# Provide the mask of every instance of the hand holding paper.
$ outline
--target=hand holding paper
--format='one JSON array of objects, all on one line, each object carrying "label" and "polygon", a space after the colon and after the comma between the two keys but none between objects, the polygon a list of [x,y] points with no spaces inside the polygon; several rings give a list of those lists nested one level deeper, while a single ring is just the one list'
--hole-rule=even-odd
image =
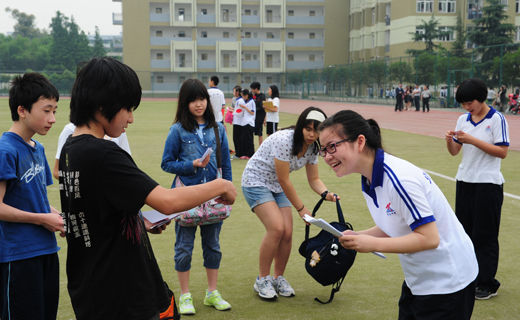
[{"label": "hand holding paper", "polygon": [[[326,231],[339,238],[339,237],[343,236],[343,233],[331,225],[326,221],[320,218],[318,219],[315,218],[306,214],[302,218],[307,222],[317,226]],[[387,257],[383,254],[379,252],[371,252],[375,255],[381,258],[385,258]]]}]

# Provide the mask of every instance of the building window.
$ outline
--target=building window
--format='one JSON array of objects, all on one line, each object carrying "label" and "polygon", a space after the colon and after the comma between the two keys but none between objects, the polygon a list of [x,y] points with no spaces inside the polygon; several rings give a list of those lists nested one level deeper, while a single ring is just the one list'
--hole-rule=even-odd
[{"label": "building window", "polygon": [[268,83],[272,83],[273,81],[272,80],[272,76],[267,76],[266,79],[267,84]]},{"label": "building window", "polygon": [[454,32],[452,27],[439,27],[439,31],[446,32],[448,33],[444,36],[439,37],[439,40],[442,41],[454,41]]},{"label": "building window", "polygon": [[268,39],[274,39],[274,34],[271,32],[267,32],[266,36],[267,36]]},{"label": "building window", "polygon": [[201,15],[207,15],[208,13],[207,8],[201,8],[201,12],[200,10]]},{"label": "building window", "polygon": [[158,14],[162,14],[162,8],[161,7],[157,7],[156,9],[155,7],[155,13]]},{"label": "building window", "polygon": [[431,13],[433,8],[433,0],[417,0],[417,12],[420,13]]},{"label": "building window", "polygon": [[266,12],[266,22],[268,23],[272,23],[273,21],[273,11],[271,9],[267,9]]},{"label": "building window", "polygon": [[162,76],[157,76],[156,78],[156,82],[159,83],[164,83],[164,77]]},{"label": "building window", "polygon": [[439,12],[446,13],[451,13],[456,12],[456,1],[454,0],[439,0]]},{"label": "building window", "polygon": [[184,38],[186,36],[185,31],[179,31],[178,34],[179,39],[180,38]]},{"label": "building window", "polygon": [[515,12],[518,13],[520,13],[520,0],[516,0],[515,8]]},{"label": "building window", "polygon": [[315,55],[314,54],[310,54],[309,57],[309,61],[313,62],[314,60],[315,62]]},{"label": "building window", "polygon": [[255,62],[257,59],[257,55],[255,54],[254,53],[252,57]]},{"label": "building window", "polygon": [[251,16],[251,9],[245,9],[244,11],[244,15],[247,16]]},{"label": "building window", "polygon": [[223,31],[223,38],[229,38],[229,32],[225,31],[224,33]]},{"label": "building window", "polygon": [[185,9],[183,8],[179,8],[178,11],[178,21],[184,21],[184,19]]},{"label": "building window", "polygon": [[468,19],[473,19],[482,17],[483,0],[468,0]]},{"label": "building window", "polygon": [[294,55],[292,54],[288,54],[287,60],[290,61],[294,61]]},{"label": "building window", "polygon": [[229,9],[225,9],[221,10],[223,11],[223,22],[229,22],[230,18],[229,16],[230,14]]},{"label": "building window", "polygon": [[163,34],[162,30],[156,30],[155,32],[155,36],[158,37],[162,37],[163,35]]},{"label": "building window", "polygon": [[[508,5],[508,0],[501,0],[501,4],[507,7]],[[506,9],[508,8],[503,8]]]},{"label": "building window", "polygon": [[229,76],[224,76],[223,79],[223,83],[228,84],[229,82]]},{"label": "building window", "polygon": [[245,81],[246,82],[243,82],[248,84],[252,82],[251,77],[252,76],[246,76],[244,77]]},{"label": "building window", "polygon": [[203,38],[207,38],[207,31],[201,31],[201,37]]},{"label": "building window", "polygon": [[156,55],[156,59],[159,60],[163,60],[163,53],[157,53]]},{"label": "building window", "polygon": [[515,41],[518,42],[520,41],[520,27],[517,27],[515,37]]},{"label": "building window", "polygon": [[185,67],[185,65],[186,55],[184,53],[180,53],[179,56],[179,67]]},{"label": "building window", "polygon": [[294,10],[288,10],[288,16],[294,16]]},{"label": "building window", "polygon": [[247,38],[251,38],[251,32],[245,32],[244,37]]},{"label": "building window", "polygon": [[309,33],[309,39],[315,39],[315,34],[316,33],[313,32]]},{"label": "building window", "polygon": [[417,34],[421,34],[421,35],[425,34],[425,32],[424,28],[418,27],[416,27],[416,29],[415,33]]},{"label": "building window", "polygon": [[288,32],[288,38],[290,39],[294,39],[294,32]]},{"label": "building window", "polygon": [[372,25],[375,25],[376,21],[376,15],[375,8],[372,8],[371,11],[372,21]]},{"label": "building window", "polygon": [[310,10],[309,12],[309,16],[315,16],[316,14],[315,10]]},{"label": "building window", "polygon": [[201,60],[204,61],[208,60],[208,54],[206,53],[201,53]]},{"label": "building window", "polygon": [[248,61],[252,60],[251,59],[251,54],[249,53],[247,53],[243,56],[245,56],[245,60]]}]

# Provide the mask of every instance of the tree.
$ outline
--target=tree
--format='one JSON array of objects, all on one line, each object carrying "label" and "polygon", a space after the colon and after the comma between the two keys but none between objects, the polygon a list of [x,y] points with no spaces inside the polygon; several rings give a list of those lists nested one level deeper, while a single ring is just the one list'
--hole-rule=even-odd
[{"label": "tree", "polygon": [[[422,24],[418,25],[417,29],[424,31],[422,32],[409,33],[413,36],[414,42],[424,42],[426,46],[425,51],[432,53],[437,48],[441,45],[434,43],[434,40],[438,40],[442,37],[450,35],[448,31],[441,31],[439,28],[439,21],[432,16],[429,21],[422,20]],[[408,49],[407,52],[415,56],[419,54],[425,50],[421,50]]]},{"label": "tree", "polygon": [[16,9],[12,9],[8,7],[4,10],[11,14],[12,18],[18,22],[14,25],[14,29],[13,36],[19,36],[29,38],[36,38],[45,35],[40,30],[36,28],[34,24],[35,16],[31,14],[27,14]]},{"label": "tree", "polygon": [[369,63],[368,68],[369,78],[372,82],[377,84],[378,89],[382,88],[383,84],[383,80],[385,79],[386,75],[386,71],[387,67],[385,62],[381,60],[374,60]]},{"label": "tree", "polygon": [[415,63],[414,63],[416,75],[416,84],[433,84],[435,79],[436,55],[429,52],[423,52],[415,57]]},{"label": "tree", "polygon": [[404,83],[410,81],[412,81],[412,70],[411,66],[408,63],[401,61],[397,62],[395,62],[391,64],[390,64],[389,68],[390,76],[391,79],[399,82],[400,83]]},{"label": "tree", "polygon": [[499,45],[512,43],[515,26],[509,23],[505,23],[508,17],[500,0],[487,0],[488,5],[483,7],[483,13],[481,18],[474,19],[475,27],[468,32],[468,39],[477,46],[477,50],[481,55],[481,62],[486,63],[491,63],[494,58],[501,55],[501,49]]},{"label": "tree", "polygon": [[30,38],[19,36],[13,37],[0,34],[0,70],[4,71],[23,71],[27,69],[42,70],[49,62],[49,51],[51,40],[49,36],[37,38]]},{"label": "tree", "polygon": [[91,53],[92,57],[103,57],[106,55],[106,51],[103,44],[103,39],[102,41],[100,34],[99,29],[96,25],[95,29],[95,33],[94,46],[92,47],[92,51]]},{"label": "tree", "polygon": [[462,20],[460,13],[457,17],[457,21],[455,29],[455,40],[452,45],[451,50],[451,55],[457,57],[463,58],[468,56],[468,55],[465,50],[466,44],[466,35],[462,21]]},{"label": "tree", "polygon": [[52,43],[50,55],[51,55],[51,60],[50,65],[57,66],[63,65],[67,70],[76,70],[77,64],[80,62],[88,60],[91,56],[90,50],[87,37],[84,32],[80,30],[73,18],[69,18],[65,16],[58,10],[55,17],[53,17],[50,25],[51,29]]},{"label": "tree", "polygon": [[[512,87],[520,84],[520,49],[513,52],[506,53],[503,57],[503,75],[504,83],[508,84]],[[500,57],[495,57],[494,62],[493,71],[498,72],[499,71]]]}]

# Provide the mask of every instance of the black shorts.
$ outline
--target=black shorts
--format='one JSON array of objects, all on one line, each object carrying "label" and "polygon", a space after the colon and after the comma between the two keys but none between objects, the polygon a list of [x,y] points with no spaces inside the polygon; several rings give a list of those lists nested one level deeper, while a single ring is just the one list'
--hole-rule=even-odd
[{"label": "black shorts", "polygon": [[439,319],[448,320],[470,320],[473,310],[475,298],[475,282],[470,283],[468,286],[456,292],[449,294],[413,295],[404,281],[403,282],[401,296],[399,302],[399,320],[435,320]]},{"label": "black shorts", "polygon": [[266,131],[267,135],[271,135],[272,134],[278,130],[278,123],[276,122],[266,122]]},{"label": "black shorts", "polygon": [[59,263],[57,253],[54,253],[26,259],[4,263],[0,263],[0,319],[56,319],[57,313],[59,294]]},{"label": "black shorts", "polygon": [[266,112],[262,109],[263,110],[257,110],[256,117],[255,115],[255,120],[254,135],[261,136],[263,136],[263,123],[265,119]]}]

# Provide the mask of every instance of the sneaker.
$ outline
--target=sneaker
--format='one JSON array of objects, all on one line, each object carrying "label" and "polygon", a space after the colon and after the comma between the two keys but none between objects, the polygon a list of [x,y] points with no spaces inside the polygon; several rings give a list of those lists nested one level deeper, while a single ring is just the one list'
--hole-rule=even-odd
[{"label": "sneaker", "polygon": [[231,309],[231,305],[226,301],[224,300],[218,290],[214,290],[210,292],[206,289],[206,294],[204,300],[204,305],[208,306],[212,306],[216,309],[220,311],[223,311]]},{"label": "sneaker", "polygon": [[251,158],[247,156],[241,156],[240,159],[244,160],[248,160]]},{"label": "sneaker", "polygon": [[254,285],[254,289],[258,294],[261,298],[268,299],[275,299],[277,298],[277,294],[273,286],[272,279],[269,275],[265,277],[257,277],[257,278]]},{"label": "sneaker", "polygon": [[195,313],[195,307],[194,309],[191,293],[187,292],[189,293],[182,294],[180,297],[179,302],[179,310],[180,314],[185,315],[194,315]]},{"label": "sneaker", "polygon": [[477,287],[475,290],[475,299],[480,300],[486,300],[491,298],[495,296],[497,296],[497,290],[493,291],[488,290],[483,288]]},{"label": "sneaker", "polygon": [[273,280],[273,284],[276,291],[280,296],[289,297],[295,296],[295,292],[294,290],[288,282],[283,276],[279,276]]}]

